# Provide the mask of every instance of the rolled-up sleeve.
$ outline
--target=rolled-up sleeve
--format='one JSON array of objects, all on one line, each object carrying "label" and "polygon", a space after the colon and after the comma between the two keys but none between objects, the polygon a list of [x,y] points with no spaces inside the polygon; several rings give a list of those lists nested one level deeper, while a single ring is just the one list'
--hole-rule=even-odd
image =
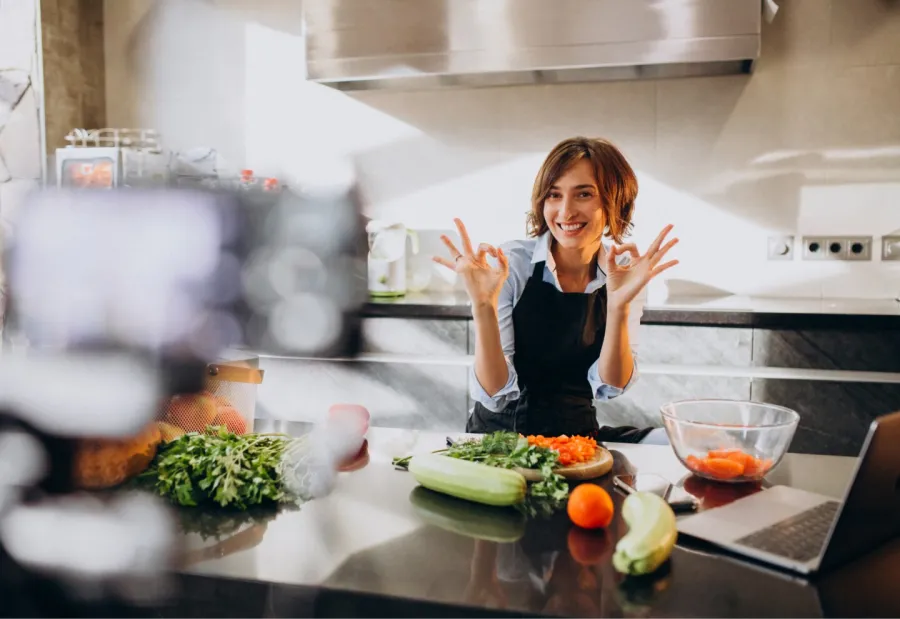
[{"label": "rolled-up sleeve", "polygon": [[605,384],[599,375],[599,358],[591,365],[588,371],[588,381],[591,386],[595,399],[602,401],[610,400],[621,395],[630,389],[640,376],[637,349],[639,335],[640,323],[647,295],[646,287],[632,303],[628,321],[629,339],[632,348],[633,368],[632,374],[625,386],[621,388]]},{"label": "rolled-up sleeve", "polygon": [[514,297],[513,282],[509,278],[501,291],[498,307],[498,316],[501,344],[508,371],[508,379],[506,385],[492,396],[485,391],[476,376],[474,364],[470,366],[469,375],[469,389],[471,398],[476,402],[480,403],[487,409],[495,413],[506,407],[508,403],[516,400],[520,397],[517,376],[513,363],[513,358],[515,347],[512,315],[514,303]]}]

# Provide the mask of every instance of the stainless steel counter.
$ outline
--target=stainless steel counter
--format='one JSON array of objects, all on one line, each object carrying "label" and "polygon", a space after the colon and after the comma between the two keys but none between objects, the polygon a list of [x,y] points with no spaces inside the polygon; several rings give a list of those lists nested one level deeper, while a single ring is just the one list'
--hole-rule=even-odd
[{"label": "stainless steel counter", "polygon": [[[203,540],[197,533],[184,533],[182,571],[196,593],[205,587],[206,599],[229,600],[226,607],[203,606],[210,615],[249,616],[310,613],[332,615],[360,612],[367,616],[403,615],[485,616],[499,611],[519,615],[619,616],[835,616],[900,615],[900,601],[889,582],[900,565],[900,543],[817,581],[803,580],[728,557],[685,538],[680,540],[667,569],[643,583],[625,582],[609,566],[615,540],[627,530],[618,517],[605,533],[589,533],[572,527],[564,513],[547,521],[529,521],[519,540],[501,543],[476,539],[461,529],[454,531],[426,523],[409,499],[417,484],[410,474],[392,468],[391,457],[442,448],[444,434],[373,428],[369,431],[369,460],[361,469],[340,475],[333,493],[294,510],[264,516],[224,540]],[[839,497],[851,473],[854,458],[788,455],[767,482],[787,484]],[[616,461],[613,473],[637,470],[661,474],[674,482],[683,482],[688,474],[668,447],[609,444]],[[725,487],[692,479],[689,490],[701,496],[704,507],[729,501],[754,487]],[[260,431],[306,432],[305,424],[271,423]],[[229,517],[211,511],[201,515],[206,524],[232,525]],[[610,475],[598,481],[612,492],[618,513],[622,498],[611,489]],[[352,596],[360,596],[370,605],[348,610]]]}]

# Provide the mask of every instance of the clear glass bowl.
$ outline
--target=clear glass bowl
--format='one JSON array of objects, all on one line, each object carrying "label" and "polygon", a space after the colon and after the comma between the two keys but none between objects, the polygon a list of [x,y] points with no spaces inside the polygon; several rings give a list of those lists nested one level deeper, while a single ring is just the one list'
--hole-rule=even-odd
[{"label": "clear glass bowl", "polygon": [[693,473],[706,479],[731,483],[759,481],[777,466],[788,449],[799,421],[799,415],[791,409],[768,404],[736,400],[701,399],[674,402],[661,406],[662,419],[670,442],[679,460]]}]

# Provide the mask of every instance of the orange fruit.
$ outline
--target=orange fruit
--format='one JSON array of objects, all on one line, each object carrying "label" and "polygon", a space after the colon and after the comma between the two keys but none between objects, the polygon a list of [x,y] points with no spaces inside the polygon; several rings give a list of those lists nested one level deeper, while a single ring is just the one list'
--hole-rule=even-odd
[{"label": "orange fruit", "polygon": [[588,529],[601,528],[607,527],[612,520],[614,513],[614,508],[612,500],[608,493],[601,487],[594,484],[587,483],[577,486],[570,494],[567,505],[567,512],[572,522],[578,526]]},{"label": "orange fruit", "polygon": [[247,424],[240,412],[230,406],[228,407],[220,407],[211,425],[216,426],[225,426],[229,432],[239,435],[245,434],[247,430]]},{"label": "orange fruit", "polygon": [[204,393],[184,394],[173,396],[168,402],[165,408],[165,416],[164,421],[190,432],[204,432],[206,427],[211,423],[218,413],[215,400],[212,396]]}]

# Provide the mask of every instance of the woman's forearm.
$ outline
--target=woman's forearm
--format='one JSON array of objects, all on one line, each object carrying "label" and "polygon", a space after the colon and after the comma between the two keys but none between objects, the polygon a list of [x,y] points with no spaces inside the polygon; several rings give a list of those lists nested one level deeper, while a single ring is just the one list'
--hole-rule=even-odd
[{"label": "woman's forearm", "polygon": [[475,375],[481,386],[489,396],[493,396],[505,386],[509,378],[507,366],[501,343],[499,323],[496,306],[492,304],[472,305],[473,317],[475,328]]},{"label": "woman's forearm", "polygon": [[608,312],[603,345],[601,349],[598,366],[598,372],[601,379],[604,383],[617,388],[624,388],[628,383],[634,371],[634,362],[629,337],[628,320],[630,311],[628,306],[621,308],[609,308]]}]

